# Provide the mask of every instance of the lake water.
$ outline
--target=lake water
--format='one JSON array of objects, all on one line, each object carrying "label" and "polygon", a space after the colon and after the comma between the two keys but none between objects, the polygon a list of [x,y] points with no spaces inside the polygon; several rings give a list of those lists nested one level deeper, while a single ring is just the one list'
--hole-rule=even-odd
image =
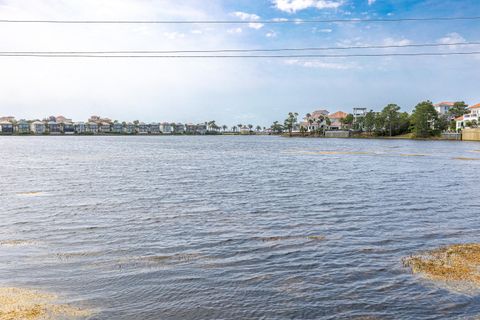
[{"label": "lake water", "polygon": [[411,274],[402,264],[402,257],[424,250],[455,243],[480,242],[480,160],[480,143],[394,140],[292,139],[276,137],[0,137],[0,286],[31,288],[58,294],[67,303],[97,310],[91,319],[468,319],[480,316],[480,293],[458,292]]}]

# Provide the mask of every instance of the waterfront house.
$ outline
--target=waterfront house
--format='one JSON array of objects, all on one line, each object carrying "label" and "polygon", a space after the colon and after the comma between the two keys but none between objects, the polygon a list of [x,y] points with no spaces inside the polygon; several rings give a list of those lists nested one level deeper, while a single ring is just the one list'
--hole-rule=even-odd
[{"label": "waterfront house", "polygon": [[173,124],[167,123],[165,122],[160,124],[159,128],[161,132],[161,133],[166,134],[172,134],[174,132],[174,128],[175,124],[171,125]]},{"label": "waterfront house", "polygon": [[331,123],[329,127],[330,130],[339,130],[343,128],[343,125],[341,121],[348,116],[348,114],[342,111],[339,111],[329,115],[328,118],[330,119]]},{"label": "waterfront house", "polygon": [[457,130],[467,127],[476,126],[478,126],[480,121],[480,103],[478,103],[478,104],[470,106],[468,109],[469,113],[465,114],[461,117],[455,119],[456,123],[456,126]]},{"label": "waterfront house", "polygon": [[72,119],[69,119],[63,116],[57,116],[54,121],[58,123],[73,123]]},{"label": "waterfront house", "polygon": [[15,121],[15,117],[13,116],[3,116],[5,117],[0,117],[0,122],[7,122],[14,123]]},{"label": "waterfront house", "polygon": [[241,127],[240,130],[240,134],[250,134],[250,129],[246,126],[245,125]]},{"label": "waterfront house", "polygon": [[28,121],[22,119],[18,121],[15,127],[15,131],[19,134],[29,134],[30,132],[30,125],[28,122]]},{"label": "waterfront house", "polygon": [[311,113],[307,114],[302,123],[300,123],[300,127],[302,127],[306,129],[306,130],[310,132],[314,132],[318,130],[319,128],[323,128],[326,127],[326,117],[327,119],[329,113],[327,110],[321,109],[322,110],[317,110]]},{"label": "waterfront house", "polygon": [[456,130],[458,131],[464,128],[465,127],[464,120],[464,116],[460,116],[460,117],[455,118],[456,126]]},{"label": "waterfront house", "polygon": [[454,102],[439,102],[441,103],[434,104],[434,107],[437,112],[439,115],[443,115],[447,114],[450,109],[454,106]]},{"label": "waterfront house", "polygon": [[60,124],[54,121],[48,121],[47,124],[48,133],[53,135],[57,135],[62,133],[61,132]]},{"label": "waterfront house", "polygon": [[126,124],[124,128],[124,133],[129,134],[135,134],[136,132],[135,125],[132,123],[130,122]]},{"label": "waterfront house", "polygon": [[99,132],[99,128],[97,123],[93,122],[87,122],[85,127],[86,133],[95,134],[97,134]]},{"label": "waterfront house", "polygon": [[185,133],[186,129],[185,125],[181,123],[176,123],[178,124],[172,124],[174,127],[174,133],[177,134],[181,134]]},{"label": "waterfront house", "polygon": [[152,134],[160,134],[160,127],[158,123],[151,123],[149,126],[149,133]]},{"label": "waterfront house", "polygon": [[98,132],[101,133],[110,133],[111,131],[111,124],[108,122],[101,122],[98,126]]},{"label": "waterfront house", "polygon": [[199,134],[202,135],[206,134],[207,130],[207,124],[203,123],[201,124],[197,124],[196,127],[195,134]]},{"label": "waterfront house", "polygon": [[61,132],[66,135],[71,135],[75,134],[75,128],[73,123],[69,122],[62,122],[64,123],[60,123]]},{"label": "waterfront house", "polygon": [[30,131],[34,134],[45,134],[46,132],[46,127],[44,122],[39,121],[35,121],[30,124]]},{"label": "waterfront house", "polygon": [[114,122],[112,126],[112,133],[119,134],[123,133],[123,124],[118,122]]},{"label": "waterfront house", "polygon": [[195,134],[196,130],[196,125],[189,123],[187,124],[185,124],[185,133],[190,134]]},{"label": "waterfront house", "polygon": [[137,133],[143,135],[148,134],[148,125],[144,124],[146,123],[140,122],[137,127]]},{"label": "waterfront house", "polygon": [[12,123],[8,121],[1,121],[0,124],[0,133],[3,134],[13,134],[14,130],[14,127]]},{"label": "waterfront house", "polygon": [[74,130],[76,134],[85,134],[87,132],[85,123],[81,122],[78,122],[74,123]]}]

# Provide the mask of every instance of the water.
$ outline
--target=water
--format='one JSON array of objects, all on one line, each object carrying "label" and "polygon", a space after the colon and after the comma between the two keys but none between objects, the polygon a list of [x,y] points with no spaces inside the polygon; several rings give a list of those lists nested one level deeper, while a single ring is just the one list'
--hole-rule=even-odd
[{"label": "water", "polygon": [[480,315],[480,293],[458,292],[411,274],[401,263],[402,256],[448,244],[479,241],[480,221],[479,175],[480,161],[460,160],[454,158],[480,158],[480,143],[389,140],[291,139],[275,137],[222,137],[0,137],[0,286],[33,288],[58,294],[66,303],[96,309],[91,319],[350,319],[366,317],[374,319],[468,319]]}]

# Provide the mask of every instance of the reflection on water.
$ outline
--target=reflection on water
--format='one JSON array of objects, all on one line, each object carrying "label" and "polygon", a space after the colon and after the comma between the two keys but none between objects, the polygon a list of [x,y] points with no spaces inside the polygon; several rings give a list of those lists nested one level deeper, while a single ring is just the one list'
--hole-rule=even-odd
[{"label": "reflection on water", "polygon": [[[59,318],[122,319],[406,319],[468,319],[480,315],[479,294],[473,291],[463,292],[453,291],[434,280],[422,279],[403,266],[402,257],[456,243],[478,242],[480,223],[478,217],[479,161],[459,161],[453,158],[471,158],[475,143],[427,141],[324,139],[292,139],[273,137],[1,137],[0,174],[2,181],[0,192],[0,287],[35,288],[41,292],[55,292],[62,298],[40,302],[49,307],[78,308],[78,313],[48,311]],[[93,315],[79,310],[97,310]]]}]

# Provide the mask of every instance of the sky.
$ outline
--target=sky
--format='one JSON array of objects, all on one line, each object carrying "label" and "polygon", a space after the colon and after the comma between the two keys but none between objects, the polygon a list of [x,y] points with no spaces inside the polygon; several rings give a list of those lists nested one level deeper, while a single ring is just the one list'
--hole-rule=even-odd
[{"label": "sky", "polygon": [[[156,121],[197,122],[216,120],[217,124],[235,125],[240,123],[267,126],[276,120],[282,121],[291,110],[302,115],[318,109],[351,112],[355,106],[378,110],[390,103],[396,103],[405,111],[411,111],[418,102],[429,99],[434,102],[463,100],[469,104],[480,103],[480,55],[464,56],[237,59],[115,59],[0,57],[0,114],[30,119],[60,114],[81,122],[93,114],[123,121],[138,120],[148,122]],[[254,21],[278,19],[379,19],[480,16],[480,1],[474,0],[177,0],[0,0],[0,19],[101,20],[244,20],[252,23],[240,25],[148,25],[144,24],[112,25],[0,24],[0,51],[202,50],[387,45],[397,45],[421,43],[456,43],[480,41],[480,21],[391,22],[387,23],[334,23],[262,24]],[[408,49],[408,52],[433,52],[480,51],[480,46],[460,46]],[[369,53],[407,52],[405,48],[395,49],[371,49]]]}]

